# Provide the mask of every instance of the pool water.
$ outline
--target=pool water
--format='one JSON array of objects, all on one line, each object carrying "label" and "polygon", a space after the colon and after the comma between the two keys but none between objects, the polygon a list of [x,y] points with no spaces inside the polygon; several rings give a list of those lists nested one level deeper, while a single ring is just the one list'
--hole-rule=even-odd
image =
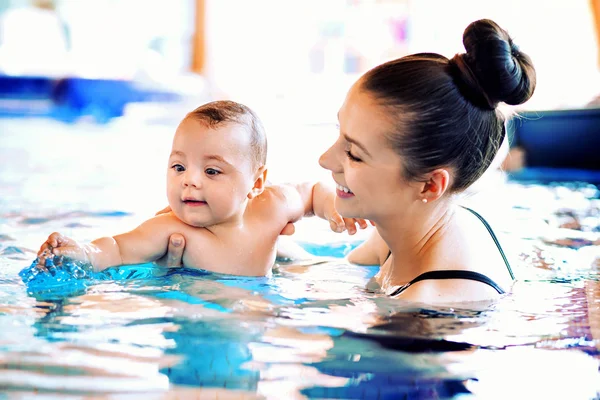
[{"label": "pool water", "polygon": [[83,241],[127,230],[164,206],[164,155],[172,136],[171,126],[121,121],[104,128],[83,124],[68,126],[42,120],[3,120],[0,150],[0,347],[0,392],[11,398],[28,398],[32,395],[50,399],[93,397],[124,398],[314,399],[319,398],[417,399],[526,398],[587,399],[600,397],[600,243],[594,244],[600,233],[600,192],[597,186],[581,182],[541,183],[505,182],[477,206],[500,234],[518,277],[511,294],[493,303],[431,306],[394,300],[364,290],[377,268],[351,265],[342,258],[369,232],[353,237],[333,234],[318,220],[301,221],[296,239],[319,263],[278,262],[271,277],[242,278],[184,269],[160,269],[151,264],[124,266],[85,276],[62,273],[29,279],[27,273],[18,274],[31,265],[38,247],[53,230]]}]

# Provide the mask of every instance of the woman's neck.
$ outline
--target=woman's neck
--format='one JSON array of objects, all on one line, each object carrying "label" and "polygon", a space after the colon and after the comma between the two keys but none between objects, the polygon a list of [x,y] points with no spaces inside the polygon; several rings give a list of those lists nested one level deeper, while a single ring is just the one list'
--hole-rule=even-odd
[{"label": "woman's neck", "polygon": [[376,278],[382,288],[406,283],[428,269],[430,262],[434,256],[439,243],[445,236],[452,223],[455,206],[449,200],[436,204],[424,205],[421,210],[412,212],[409,218],[392,218],[382,223],[377,224],[378,232],[389,248],[392,254],[381,268]]}]

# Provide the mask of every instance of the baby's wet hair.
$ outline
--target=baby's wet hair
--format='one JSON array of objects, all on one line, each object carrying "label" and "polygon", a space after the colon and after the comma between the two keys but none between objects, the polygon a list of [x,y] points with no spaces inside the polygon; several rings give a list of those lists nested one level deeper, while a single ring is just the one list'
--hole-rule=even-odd
[{"label": "baby's wet hair", "polygon": [[220,100],[207,103],[199,107],[187,114],[186,118],[191,118],[199,122],[205,123],[209,128],[215,128],[222,124],[231,123],[236,123],[246,128],[251,136],[251,154],[254,167],[258,168],[266,164],[267,148],[267,140],[264,127],[260,119],[254,111],[243,104],[228,100]]}]

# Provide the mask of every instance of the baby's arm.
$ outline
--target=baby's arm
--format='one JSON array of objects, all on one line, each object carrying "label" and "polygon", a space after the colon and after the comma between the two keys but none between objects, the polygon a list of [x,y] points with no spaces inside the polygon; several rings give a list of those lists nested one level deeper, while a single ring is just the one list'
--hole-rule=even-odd
[{"label": "baby's arm", "polygon": [[143,223],[132,231],[112,237],[105,237],[97,239],[86,245],[82,245],[73,240],[58,233],[51,234],[38,253],[38,257],[46,257],[49,250],[53,255],[66,256],[73,259],[90,263],[97,272],[113,266],[128,264],[134,264],[154,261],[164,255],[167,249],[169,236],[173,232],[174,218],[169,214],[155,217]]},{"label": "baby's arm", "polygon": [[336,196],[335,191],[330,187],[320,182],[318,183],[307,183],[292,185],[282,185],[281,187],[286,198],[290,213],[290,221],[294,222],[304,216],[315,215],[321,218],[329,221],[331,229],[337,232],[342,232],[347,229],[349,234],[353,234],[357,232],[356,223],[364,230],[367,226],[366,221],[362,219],[344,218],[339,214],[335,208],[335,200]]}]

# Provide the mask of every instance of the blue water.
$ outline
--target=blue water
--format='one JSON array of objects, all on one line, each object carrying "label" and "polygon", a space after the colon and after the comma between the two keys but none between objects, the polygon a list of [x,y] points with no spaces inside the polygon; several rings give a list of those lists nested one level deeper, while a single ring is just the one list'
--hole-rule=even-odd
[{"label": "blue water", "polygon": [[494,303],[432,306],[389,299],[365,290],[365,285],[378,269],[348,264],[342,257],[361,240],[332,234],[316,222],[299,227],[297,241],[321,263],[312,265],[279,262],[269,278],[242,278],[184,269],[165,270],[150,264],[117,267],[94,275],[67,262],[49,274],[32,277],[27,272],[37,249],[50,232],[57,230],[83,241],[130,228],[164,205],[164,185],[152,174],[162,174],[163,165],[153,166],[170,139],[171,128],[123,121],[101,128],[90,125],[64,126],[42,121],[14,121],[2,122],[0,177],[0,391],[20,398],[37,393],[51,399],[90,396],[145,398],[151,393],[170,398],[236,398],[302,399],[330,398],[431,399],[512,398],[581,399],[598,398],[600,391],[600,246],[592,245],[600,229],[600,192],[596,186],[582,182],[546,183],[504,182],[495,209],[499,215],[487,214],[498,229],[518,277],[511,294]]}]

